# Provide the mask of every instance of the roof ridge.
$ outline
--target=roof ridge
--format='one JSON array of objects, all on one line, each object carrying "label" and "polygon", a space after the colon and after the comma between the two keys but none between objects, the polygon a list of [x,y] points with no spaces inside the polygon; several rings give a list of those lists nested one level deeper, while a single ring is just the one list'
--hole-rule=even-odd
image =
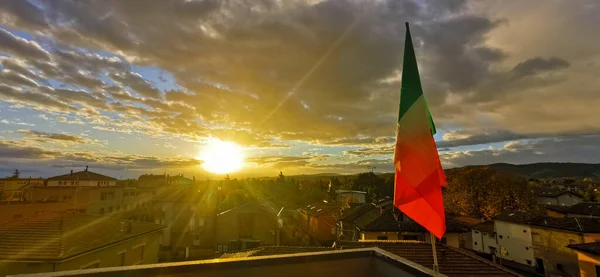
[{"label": "roof ridge", "polygon": [[466,256],[475,259],[479,261],[495,267],[499,269],[515,275],[516,276],[523,276],[516,272],[485,259],[474,254],[468,252],[464,250],[460,249],[450,246],[438,243],[437,245],[442,245],[442,247],[458,253],[464,256]]},{"label": "roof ridge", "polygon": [[63,256],[63,255],[65,252],[64,233],[65,227],[64,221],[65,219],[65,216],[63,215],[61,215],[60,225],[59,242],[59,257]]}]

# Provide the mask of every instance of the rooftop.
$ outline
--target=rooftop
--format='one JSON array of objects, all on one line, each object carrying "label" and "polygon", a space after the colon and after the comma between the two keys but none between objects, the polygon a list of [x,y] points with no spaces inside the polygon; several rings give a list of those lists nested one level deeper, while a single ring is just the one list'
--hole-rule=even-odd
[{"label": "rooftop", "polygon": [[550,205],[546,206],[546,209],[562,213],[571,214],[583,215],[600,216],[600,203],[583,202],[570,206],[560,206]]},{"label": "rooftop", "polygon": [[61,260],[127,239],[139,236],[165,228],[165,226],[150,223],[134,222],[116,218],[64,212],[51,212],[13,221],[0,226],[0,259],[9,260]]},{"label": "rooftop", "polygon": [[600,218],[578,218],[574,217],[570,218],[560,218],[544,216],[542,217],[538,217],[527,222],[531,225],[535,226],[562,230],[581,233],[600,233]]},{"label": "rooftop", "polygon": [[323,200],[324,201],[320,201],[307,205],[304,207],[299,208],[299,210],[307,213],[313,216],[319,216],[326,213],[334,211],[338,209],[340,209],[334,203]]},{"label": "rooftop", "polygon": [[[520,276],[520,275],[507,269],[465,251],[440,244],[436,244],[437,254],[440,272],[448,276],[472,277],[481,276],[508,277]],[[427,268],[433,268],[433,257],[431,243],[412,241],[368,241],[350,242],[340,241],[335,243],[335,247],[339,249],[352,249],[366,247],[377,247],[396,255],[421,265]]]},{"label": "rooftop", "polygon": [[579,197],[583,197],[577,193],[570,191],[565,190],[561,190],[557,188],[537,188],[533,191],[537,197],[553,197],[551,198],[557,197],[564,194],[570,194]]},{"label": "rooftop", "polygon": [[69,173],[69,174],[62,175],[51,177],[47,179],[48,181],[57,180],[77,180],[84,181],[89,180],[98,181],[115,181],[116,179],[112,177],[107,176],[93,172],[89,171],[87,169],[82,171]]},{"label": "rooftop", "polygon": [[261,247],[244,251],[225,253],[220,257],[221,259],[226,258],[238,258],[258,256],[280,255],[283,254],[308,253],[315,252],[330,251],[335,250],[331,247],[317,247],[295,246],[264,246]]},{"label": "rooftop", "polygon": [[473,226],[472,227],[473,230],[475,230],[486,233],[493,233],[495,229],[494,228],[494,221],[486,221]]},{"label": "rooftop", "polygon": [[[392,276],[415,277],[435,276],[433,271],[420,265],[393,254],[377,248],[368,248],[366,249],[353,249],[341,251],[328,251],[312,253],[306,253],[230,259],[218,259],[145,265],[120,267],[102,268],[44,273],[44,276],[106,276],[117,277],[142,276],[146,277],[155,276],[196,276],[200,275],[204,277],[237,277],[241,276],[252,277],[275,276],[303,277],[307,276],[316,277],[346,276],[367,277]],[[29,276],[33,277],[39,275],[33,274],[29,275],[18,275],[22,277]],[[447,277],[439,273],[438,277]]]},{"label": "rooftop", "polygon": [[600,255],[600,242],[591,242],[593,243],[575,244],[568,245],[568,247],[579,251],[586,252],[591,254]]},{"label": "rooftop", "polygon": [[528,220],[529,221],[539,216],[538,214],[532,213],[528,213],[519,212],[515,213],[507,213],[501,214],[493,218],[494,220],[520,224],[526,224]]}]

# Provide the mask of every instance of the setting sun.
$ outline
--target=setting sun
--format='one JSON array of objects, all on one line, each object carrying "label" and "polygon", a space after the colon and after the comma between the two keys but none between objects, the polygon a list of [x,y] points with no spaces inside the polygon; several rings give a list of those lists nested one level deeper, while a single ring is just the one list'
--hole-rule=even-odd
[{"label": "setting sun", "polygon": [[218,174],[224,174],[234,172],[242,168],[243,162],[242,148],[238,145],[234,143],[218,140],[212,140],[206,145],[204,147],[199,157],[203,162],[202,166],[207,171]]}]

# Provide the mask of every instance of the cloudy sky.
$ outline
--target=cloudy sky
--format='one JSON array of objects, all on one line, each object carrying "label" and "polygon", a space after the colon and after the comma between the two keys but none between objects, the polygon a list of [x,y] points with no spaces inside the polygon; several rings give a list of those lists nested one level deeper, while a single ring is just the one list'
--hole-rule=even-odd
[{"label": "cloudy sky", "polygon": [[198,157],[207,142],[216,139],[235,142],[244,148],[246,167],[237,176],[275,175],[281,170],[288,174],[333,172],[346,173],[366,171],[374,165],[376,171],[392,171],[391,157],[397,118],[405,20],[410,22],[425,93],[438,130],[436,139],[445,168],[472,164],[552,162],[600,162],[600,42],[600,4],[597,0],[481,1],[415,0],[280,0],[114,1],[110,0],[70,1],[0,0],[0,176],[18,167],[26,176],[53,176],[88,165],[95,171],[117,177],[135,177],[142,173],[181,173],[205,176]]}]

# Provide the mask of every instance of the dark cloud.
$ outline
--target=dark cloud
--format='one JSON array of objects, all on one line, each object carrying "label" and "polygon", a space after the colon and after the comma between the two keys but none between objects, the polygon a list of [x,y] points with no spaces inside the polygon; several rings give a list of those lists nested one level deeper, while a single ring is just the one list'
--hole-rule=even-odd
[{"label": "dark cloud", "polygon": [[0,48],[2,52],[22,58],[27,59],[32,59],[49,60],[50,57],[48,52],[43,49],[37,42],[33,41],[27,40],[23,38],[16,36],[4,29],[0,28]]},{"label": "dark cloud", "polygon": [[43,142],[50,142],[55,141],[71,143],[76,143],[80,144],[82,143],[91,142],[91,140],[87,138],[75,135],[67,134],[50,133],[42,132],[31,130],[18,130],[13,133],[18,133],[25,134],[26,137],[35,139],[35,140]]},{"label": "dark cloud", "polygon": [[31,146],[25,146],[21,143],[10,141],[0,141],[0,158],[21,159],[47,159],[55,156],[60,154],[60,152],[55,150],[47,149]]},{"label": "dark cloud", "polygon": [[600,135],[596,134],[577,136],[565,137],[558,137],[530,140],[522,140],[507,143],[504,147],[478,150],[446,153],[441,153],[440,158],[445,167],[454,167],[458,166],[488,164],[502,162],[520,164],[542,162],[569,162],[598,163],[598,155],[600,155]]},{"label": "dark cloud", "polygon": [[571,64],[569,62],[563,59],[555,57],[552,57],[545,59],[541,57],[536,57],[527,60],[516,65],[512,70],[518,77],[524,77],[540,73],[562,69],[568,68]]},{"label": "dark cloud", "polygon": [[394,153],[394,146],[388,146],[386,147],[362,148],[361,148],[353,150],[347,150],[343,152],[345,156],[346,155],[357,156],[361,157],[374,156],[379,156],[390,155]]},{"label": "dark cloud", "polygon": [[493,130],[486,132],[481,132],[475,133],[464,130],[458,130],[444,133],[443,140],[437,143],[437,148],[445,148],[461,146],[477,145],[491,143],[508,141],[522,139],[528,137],[533,137],[523,134],[519,134],[505,130]]}]

